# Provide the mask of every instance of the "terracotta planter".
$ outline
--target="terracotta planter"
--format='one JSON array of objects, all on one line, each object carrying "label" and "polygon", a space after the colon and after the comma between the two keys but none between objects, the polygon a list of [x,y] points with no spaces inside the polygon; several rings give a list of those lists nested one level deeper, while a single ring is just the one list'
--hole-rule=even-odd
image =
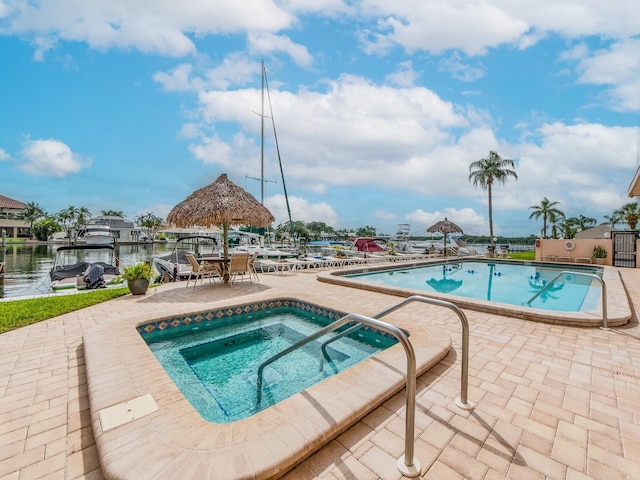
[{"label": "terracotta planter", "polygon": [[594,263],[600,265],[604,265],[606,263],[606,259],[604,258],[594,258]]},{"label": "terracotta planter", "polygon": [[127,283],[130,291],[132,295],[140,295],[145,294],[148,288],[149,284],[149,280],[145,279],[136,279],[134,280],[128,280]]}]

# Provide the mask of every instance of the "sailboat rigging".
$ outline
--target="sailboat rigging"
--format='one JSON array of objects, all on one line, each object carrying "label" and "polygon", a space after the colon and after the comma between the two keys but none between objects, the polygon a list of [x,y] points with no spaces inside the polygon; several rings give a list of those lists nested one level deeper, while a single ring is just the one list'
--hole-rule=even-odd
[{"label": "sailboat rigging", "polygon": [[[261,202],[264,206],[264,184],[268,181],[264,177],[265,170],[264,147],[265,130],[264,119],[269,117],[271,120],[279,166],[282,182],[289,222],[290,238],[293,238],[293,224],[284,175],[278,140],[276,127],[273,112],[268,84],[268,82],[264,60],[262,60],[261,65],[262,86],[261,93],[261,112],[259,115],[261,119],[261,175],[260,179],[261,187]],[[269,116],[265,115],[265,91],[269,108]]]}]

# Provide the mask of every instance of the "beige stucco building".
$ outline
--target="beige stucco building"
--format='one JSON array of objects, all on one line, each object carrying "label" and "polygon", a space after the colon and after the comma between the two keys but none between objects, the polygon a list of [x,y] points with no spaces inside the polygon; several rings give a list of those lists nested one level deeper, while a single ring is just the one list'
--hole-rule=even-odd
[{"label": "beige stucco building", "polygon": [[24,220],[24,212],[27,207],[27,205],[16,200],[0,195],[0,233],[3,229],[7,238],[30,237],[30,228],[29,223]]}]

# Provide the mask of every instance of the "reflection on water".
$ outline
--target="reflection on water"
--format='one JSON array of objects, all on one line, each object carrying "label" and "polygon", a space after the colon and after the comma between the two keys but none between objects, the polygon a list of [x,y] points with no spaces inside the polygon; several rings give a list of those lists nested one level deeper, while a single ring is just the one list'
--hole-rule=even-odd
[{"label": "reflection on water", "polygon": [[[0,262],[5,262],[5,271],[4,286],[0,286],[0,296],[6,298],[27,295],[35,295],[50,292],[49,272],[54,263],[57,249],[63,245],[41,245],[7,244],[4,248],[0,245]],[[153,256],[171,252],[173,244],[160,243],[156,244],[123,245],[119,246],[119,257],[121,265],[128,265],[140,260],[150,260]]]}]

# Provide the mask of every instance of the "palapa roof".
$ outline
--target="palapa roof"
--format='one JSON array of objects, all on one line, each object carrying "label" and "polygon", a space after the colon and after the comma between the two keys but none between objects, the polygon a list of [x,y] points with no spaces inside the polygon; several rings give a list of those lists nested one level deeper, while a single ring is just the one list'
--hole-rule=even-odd
[{"label": "palapa roof", "polygon": [[456,233],[463,233],[463,230],[459,226],[454,223],[450,221],[445,217],[444,221],[440,221],[429,227],[426,231],[432,233],[441,233],[445,234]]},{"label": "palapa roof", "polygon": [[222,174],[216,181],[194,192],[188,197],[173,208],[167,217],[167,223],[180,227],[190,227],[197,226],[208,227],[220,225],[239,225],[243,224],[261,227],[270,225],[275,219],[269,210],[261,204],[250,194],[229,180],[226,174]]}]

